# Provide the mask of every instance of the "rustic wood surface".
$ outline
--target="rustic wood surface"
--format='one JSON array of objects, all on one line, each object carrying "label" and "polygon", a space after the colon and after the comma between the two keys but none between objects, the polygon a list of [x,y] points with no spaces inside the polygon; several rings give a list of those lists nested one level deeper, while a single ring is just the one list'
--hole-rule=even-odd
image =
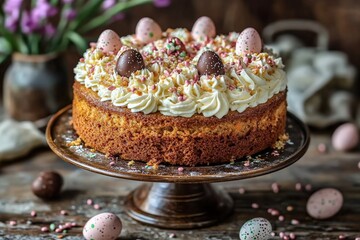
[{"label": "rustic wood surface", "polygon": [[[229,192],[235,203],[235,211],[228,219],[216,226],[192,230],[164,230],[139,224],[126,215],[123,208],[123,203],[126,195],[137,186],[143,183],[133,181],[111,178],[79,169],[61,160],[47,148],[35,151],[29,156],[16,162],[0,166],[0,239],[57,239],[60,234],[52,233],[42,233],[39,229],[52,223],[58,224],[71,221],[77,222],[80,226],[73,228],[65,235],[61,234],[66,239],[82,239],[82,227],[89,218],[101,212],[108,211],[116,213],[122,220],[124,227],[119,239],[170,239],[174,233],[177,239],[239,239],[238,234],[241,225],[248,219],[260,216],[265,217],[271,221],[274,231],[278,236],[280,232],[293,232],[297,235],[297,239],[336,239],[342,234],[350,240],[360,236],[360,181],[358,165],[360,154],[359,150],[349,153],[340,153],[330,149],[328,153],[319,153],[317,149],[318,143],[325,143],[330,146],[329,134],[323,133],[313,133],[310,148],[303,158],[293,165],[278,172],[251,179],[215,184]],[[311,219],[306,213],[305,207],[307,199],[313,191],[323,187],[336,187],[344,193],[344,205],[341,211],[333,218],[320,221]],[[33,195],[30,188],[31,183],[39,172],[45,170],[56,170],[64,176],[65,184],[60,198],[50,202],[44,202]],[[285,218],[283,222],[266,212],[269,207],[278,209]],[[296,191],[294,185],[298,183],[313,185],[311,191]],[[85,203],[89,197],[101,206],[101,210],[96,210]],[[271,185],[274,181],[280,185],[280,192],[276,194],[271,190]],[[285,210],[289,204],[295,209],[291,213]],[[296,219],[301,223],[297,225],[291,224],[291,219]],[[37,211],[37,217],[30,217],[31,210]],[[245,195],[238,192],[241,186],[246,189]],[[256,209],[251,208],[251,203],[257,203],[260,207]],[[60,210],[67,210],[69,214],[65,216],[60,214]],[[8,223],[14,219],[18,224],[14,227]]]}]

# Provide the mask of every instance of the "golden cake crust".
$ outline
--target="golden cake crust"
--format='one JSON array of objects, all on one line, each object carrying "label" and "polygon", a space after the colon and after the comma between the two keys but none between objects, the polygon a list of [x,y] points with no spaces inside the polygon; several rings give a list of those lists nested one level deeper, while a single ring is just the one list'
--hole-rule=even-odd
[{"label": "golden cake crust", "polygon": [[150,114],[132,113],[129,109],[115,106],[109,101],[101,102],[97,94],[80,83],[74,82],[73,119],[74,129],[86,145],[106,154],[114,155],[129,160],[137,160],[154,163],[164,162],[175,165],[185,165],[189,166],[214,164],[228,162],[235,159],[256,153],[269,147],[277,141],[278,137],[284,133],[286,121],[286,90],[276,94],[265,103],[252,108],[248,108],[243,112],[231,111],[221,119],[214,117],[207,117],[197,114],[189,118],[181,117],[165,116],[158,112]]}]

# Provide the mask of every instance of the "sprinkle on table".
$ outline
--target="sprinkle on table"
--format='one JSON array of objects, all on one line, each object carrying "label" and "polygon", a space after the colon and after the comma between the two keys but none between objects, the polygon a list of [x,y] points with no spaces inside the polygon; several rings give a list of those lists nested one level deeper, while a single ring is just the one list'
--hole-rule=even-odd
[{"label": "sprinkle on table", "polygon": [[9,221],[9,224],[12,226],[16,226],[17,224],[17,222],[13,220]]}]

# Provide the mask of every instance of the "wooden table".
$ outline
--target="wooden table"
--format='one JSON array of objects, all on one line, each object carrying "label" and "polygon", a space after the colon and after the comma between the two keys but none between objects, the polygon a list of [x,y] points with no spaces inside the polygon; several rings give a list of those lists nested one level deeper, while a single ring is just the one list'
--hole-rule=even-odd
[{"label": "wooden table", "polygon": [[[214,240],[219,239],[239,239],[239,229],[246,220],[256,217],[264,217],[271,221],[276,237],[272,239],[279,239],[279,232],[294,232],[298,239],[339,239],[339,235],[345,235],[349,240],[360,236],[360,170],[357,165],[360,160],[360,150],[350,153],[339,153],[331,149],[326,153],[321,153],[316,150],[319,143],[324,143],[330,146],[329,134],[313,133],[311,143],[308,151],[304,157],[292,166],[275,173],[251,179],[215,184],[226,189],[234,199],[235,205],[234,213],[227,220],[216,226],[188,231],[170,230],[159,229],[139,224],[127,216],[121,206],[126,195],[133,189],[141,183],[132,181],[111,178],[79,169],[61,160],[48,149],[37,150],[32,155],[13,163],[5,165],[0,165],[0,239],[57,239],[61,237],[65,239],[82,239],[82,227],[88,219],[98,213],[108,211],[116,213],[122,220],[124,228],[119,239],[202,239]],[[306,213],[305,207],[307,199],[313,191],[325,187],[336,187],[344,193],[344,205],[341,211],[333,218],[320,221],[310,218]],[[44,170],[54,170],[59,172],[64,176],[65,182],[61,198],[50,202],[44,202],[33,195],[30,187],[31,183],[38,173]],[[66,222],[76,222],[81,226],[70,229],[67,234],[49,233],[40,232],[41,227],[48,226],[52,223],[60,224]],[[268,208],[276,208],[284,217],[285,221],[279,221],[277,216],[272,216],[267,212]],[[312,185],[312,191],[295,191],[295,183]],[[85,203],[90,198],[102,207],[99,211]],[[271,185],[274,181],[280,185],[280,193],[272,192]],[[36,217],[31,217],[30,212],[34,210],[38,213]],[[287,206],[293,206],[294,210],[290,212],[286,210]],[[13,219],[18,224],[13,227],[9,224]],[[299,224],[295,225],[291,224],[292,219],[298,220]],[[260,207],[256,209],[250,206],[256,202]],[[243,194],[239,194],[239,187],[247,191]],[[68,215],[61,215],[60,210],[66,210]]]}]

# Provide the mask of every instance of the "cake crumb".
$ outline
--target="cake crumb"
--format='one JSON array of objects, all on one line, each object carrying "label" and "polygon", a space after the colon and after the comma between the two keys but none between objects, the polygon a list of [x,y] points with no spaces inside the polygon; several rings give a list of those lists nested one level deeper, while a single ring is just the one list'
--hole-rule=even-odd
[{"label": "cake crumb", "polygon": [[159,166],[157,163],[154,163],[152,166],[154,170],[158,170]]},{"label": "cake crumb", "polygon": [[153,168],[155,170],[157,170],[159,165],[160,162],[161,164],[161,159],[160,161],[156,159],[151,159],[151,160],[147,162],[147,166],[149,166]]},{"label": "cake crumb", "polygon": [[289,139],[289,135],[286,133],[284,134],[278,137],[280,138],[273,144],[273,148],[279,150],[283,149],[286,143]]},{"label": "cake crumb", "polygon": [[132,160],[130,161],[129,161],[127,165],[130,166],[134,165],[136,163]]},{"label": "cake crumb", "polygon": [[67,144],[68,147],[77,146],[81,145],[82,140],[81,139],[79,136],[77,139],[68,143]]}]

